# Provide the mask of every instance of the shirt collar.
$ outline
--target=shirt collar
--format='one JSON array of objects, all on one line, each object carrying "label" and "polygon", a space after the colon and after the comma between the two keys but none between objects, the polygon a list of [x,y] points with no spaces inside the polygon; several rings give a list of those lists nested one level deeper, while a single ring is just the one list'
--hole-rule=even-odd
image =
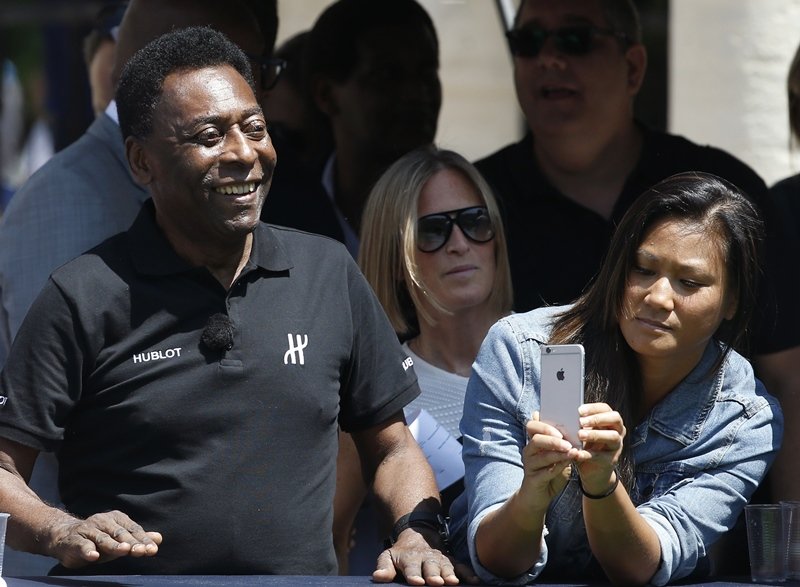
[{"label": "shirt collar", "polygon": [[[197,269],[176,253],[156,222],[154,205],[152,199],[148,199],[143,205],[141,210],[128,232],[129,253],[138,272],[145,275],[161,276],[182,273]],[[289,253],[272,228],[263,223],[259,223],[255,230],[251,254],[243,273],[258,268],[268,272],[285,272],[293,267]]]},{"label": "shirt collar", "polygon": [[712,369],[722,351],[720,344],[713,339],[707,346],[700,361],[681,383],[652,409],[647,420],[637,427],[636,436],[645,435],[647,428],[651,428],[661,434],[688,446],[698,438],[704,422],[712,408],[723,383],[723,368]]},{"label": "shirt collar", "polygon": [[112,99],[107,106],[105,110],[105,114],[107,115],[118,124],[119,124],[118,114],[115,100]]}]

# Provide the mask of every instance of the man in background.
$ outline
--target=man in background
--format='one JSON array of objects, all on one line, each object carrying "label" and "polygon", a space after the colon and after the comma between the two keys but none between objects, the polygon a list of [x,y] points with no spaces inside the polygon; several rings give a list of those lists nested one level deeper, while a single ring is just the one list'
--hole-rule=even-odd
[{"label": "man in background", "polygon": [[430,16],[416,0],[338,0],[329,5],[317,19],[304,42],[309,98],[331,136],[329,141],[319,140],[321,145],[333,145],[323,154],[321,168],[301,168],[299,173],[284,175],[284,160],[276,174],[276,182],[264,209],[264,220],[327,235],[344,242],[354,257],[357,253],[362,210],[373,184],[394,161],[413,149],[431,144],[435,138],[442,97],[439,76],[439,47],[437,34]]}]

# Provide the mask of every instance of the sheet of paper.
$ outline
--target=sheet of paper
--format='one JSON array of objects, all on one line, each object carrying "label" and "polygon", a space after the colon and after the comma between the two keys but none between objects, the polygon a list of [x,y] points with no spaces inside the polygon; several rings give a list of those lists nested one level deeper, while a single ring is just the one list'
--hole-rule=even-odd
[{"label": "sheet of paper", "polygon": [[426,456],[434,472],[439,489],[443,490],[464,476],[464,467],[461,454],[462,446],[430,413],[423,409],[415,409],[406,414],[409,429]]}]

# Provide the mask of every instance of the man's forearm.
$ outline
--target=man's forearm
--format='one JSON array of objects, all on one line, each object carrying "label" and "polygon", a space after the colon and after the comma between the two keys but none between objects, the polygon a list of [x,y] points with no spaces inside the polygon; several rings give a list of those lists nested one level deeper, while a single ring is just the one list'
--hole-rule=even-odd
[{"label": "man's forearm", "polygon": [[23,478],[16,472],[0,466],[0,510],[10,514],[7,533],[7,544],[17,550],[38,554],[49,555],[48,549],[49,541],[46,530],[59,520],[70,518],[69,514],[51,506],[42,501],[34,491],[30,489]]},{"label": "man's forearm", "polygon": [[386,511],[390,520],[390,524],[394,524],[400,517],[412,511],[425,511],[438,513],[441,507],[439,493],[434,474],[423,452],[408,431],[408,439],[400,446],[388,454],[378,465],[375,472],[374,492]]},{"label": "man's forearm", "polygon": [[368,470],[366,474],[373,473],[373,490],[388,523],[383,530],[387,535],[397,520],[402,516],[413,511],[425,511],[438,513],[440,509],[439,493],[434,474],[423,452],[402,420],[398,420],[379,431],[375,430],[352,434],[363,460]]}]

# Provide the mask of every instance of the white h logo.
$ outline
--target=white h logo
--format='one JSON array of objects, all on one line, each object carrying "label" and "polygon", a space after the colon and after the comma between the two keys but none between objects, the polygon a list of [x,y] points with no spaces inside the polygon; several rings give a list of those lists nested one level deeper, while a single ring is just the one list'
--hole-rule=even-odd
[{"label": "white h logo", "polygon": [[289,350],[284,354],[284,364],[288,364],[291,357],[291,364],[297,364],[297,357],[295,353],[299,354],[299,364],[304,365],[304,356],[303,349],[307,347],[308,343],[308,339],[307,335],[295,335],[296,343],[293,340],[292,334],[289,332],[288,337]]}]

